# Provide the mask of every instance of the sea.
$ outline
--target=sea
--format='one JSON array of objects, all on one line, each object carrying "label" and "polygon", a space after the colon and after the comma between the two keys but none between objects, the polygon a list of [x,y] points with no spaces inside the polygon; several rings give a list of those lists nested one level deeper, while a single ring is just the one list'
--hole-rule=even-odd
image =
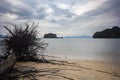
[{"label": "sea", "polygon": [[45,54],[55,56],[62,58],[69,59],[85,60],[91,60],[104,61],[115,62],[120,63],[120,39],[101,39],[85,38],[86,39],[80,38],[65,38],[61,39],[57,38],[53,38],[51,39],[45,39],[45,40],[48,44],[48,46],[45,52]]}]

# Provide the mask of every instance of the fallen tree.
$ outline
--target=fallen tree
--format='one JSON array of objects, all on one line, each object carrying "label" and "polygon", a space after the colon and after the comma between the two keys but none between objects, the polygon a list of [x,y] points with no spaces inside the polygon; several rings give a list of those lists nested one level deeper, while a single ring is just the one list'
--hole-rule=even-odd
[{"label": "fallen tree", "polygon": [[[22,26],[17,26],[19,25],[12,24],[13,28],[11,30],[8,26],[4,26],[4,27],[8,32],[8,33],[0,42],[1,48],[0,46],[1,51],[0,56],[0,75],[4,75],[8,73],[9,73],[10,70],[11,72],[14,65],[17,61],[29,61],[42,62],[46,62],[48,61],[44,58],[43,53],[45,49],[46,49],[48,44],[44,42],[44,40],[43,39],[38,37],[38,33],[37,30],[38,24],[35,24],[34,21],[31,25],[26,23]],[[16,56],[14,56],[11,55],[15,55]],[[12,57],[11,57],[9,56],[13,56]]]},{"label": "fallen tree", "polygon": [[[46,44],[42,38],[37,38],[38,34],[37,30],[38,24],[34,24],[30,25],[26,23],[27,24],[23,24],[25,25],[21,27],[16,25],[12,24],[13,25],[13,29],[10,29],[6,26],[3,27],[8,31],[8,35],[1,41],[1,45],[4,47],[1,47],[2,50],[4,54],[4,58],[7,59],[8,59],[9,54],[10,55],[15,54],[16,57],[14,61],[13,59],[13,63],[14,63],[18,61],[24,61],[22,62],[28,61],[41,62],[48,63],[56,65],[60,65],[73,66],[74,64],[75,63],[70,63],[66,61],[52,60],[46,60],[44,57],[44,56],[56,58],[54,56],[44,55],[43,53],[44,51],[48,45],[47,42]],[[31,80],[37,80],[35,75],[37,75],[35,74],[40,72],[42,71],[34,68],[29,68],[29,69],[23,66],[17,67],[14,66],[14,64],[11,66],[10,64],[9,66],[6,73],[0,74],[0,80],[17,80],[22,77],[26,77],[30,79]],[[54,73],[55,72],[50,70],[46,70],[49,72],[50,71],[50,73]],[[5,64],[4,66],[6,66]],[[40,76],[39,74],[38,76]]]},{"label": "fallen tree", "polygon": [[[26,23],[22,26],[23,27],[16,25],[13,24],[13,28],[12,30],[10,29],[6,26],[3,27],[9,32],[5,39],[2,40],[2,45],[4,45],[4,50],[3,50],[6,56],[10,55],[11,54],[15,53],[16,57],[16,60],[19,61],[39,61],[39,56],[40,56],[39,54],[42,54],[45,49],[46,49],[47,45],[47,43],[46,43],[41,39],[43,38],[38,38],[38,36],[37,38],[38,34],[37,30],[38,24],[32,23],[34,24],[30,25]],[[41,56],[42,60],[44,60],[45,61],[42,55],[41,55],[42,57]]]}]

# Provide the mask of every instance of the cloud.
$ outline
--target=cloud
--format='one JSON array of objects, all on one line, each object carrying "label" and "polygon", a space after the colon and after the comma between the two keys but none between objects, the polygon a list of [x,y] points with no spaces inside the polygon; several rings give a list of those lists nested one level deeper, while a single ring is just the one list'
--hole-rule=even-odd
[{"label": "cloud", "polygon": [[58,3],[56,4],[58,8],[65,9],[69,9],[70,7],[70,5],[62,3]]},{"label": "cloud", "polygon": [[20,1],[22,0],[14,0],[16,1],[11,0],[7,0],[5,1],[9,1],[7,2],[14,6],[22,6],[24,4]]},{"label": "cloud", "polygon": [[[53,32],[58,34],[62,36],[69,35],[91,35],[95,32],[99,30],[106,29],[104,28],[115,26],[113,25],[117,25],[120,26],[120,22],[119,24],[120,18],[119,20],[120,14],[119,16],[120,10],[120,4],[119,6],[120,0],[33,0],[35,1],[31,0],[1,0],[0,5],[0,24],[4,22],[10,22],[19,24],[29,20],[34,20],[40,22],[40,29],[39,29],[42,35],[43,34],[49,32]],[[0,32],[2,32],[1,30]]]},{"label": "cloud", "polygon": [[1,14],[0,17],[1,15],[1,19],[5,19],[7,16],[7,19],[16,19],[18,16],[14,14],[7,13],[5,14]]},{"label": "cloud", "polygon": [[71,12],[72,12],[77,15],[83,15],[85,13],[96,9],[100,6],[105,2],[108,0],[89,0],[89,1],[85,3],[80,5],[78,4],[73,7],[72,6]]}]

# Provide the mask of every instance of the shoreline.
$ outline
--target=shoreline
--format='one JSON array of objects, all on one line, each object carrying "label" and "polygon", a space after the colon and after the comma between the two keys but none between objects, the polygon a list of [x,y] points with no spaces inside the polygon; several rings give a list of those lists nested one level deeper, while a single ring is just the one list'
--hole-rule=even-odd
[{"label": "shoreline", "polygon": [[106,59],[86,59],[74,58],[70,58],[69,56],[69,58],[66,56],[63,57],[63,56],[58,57],[57,55],[55,56],[52,55],[48,56],[50,55],[45,55],[46,59],[49,59],[47,60],[52,59],[53,59],[57,60],[55,59],[59,60],[72,61],[90,61],[103,62],[114,64],[120,64],[120,61],[119,60],[117,61],[110,59],[112,60],[106,60],[108,59],[104,60]]},{"label": "shoreline", "polygon": [[[44,76],[37,76],[37,79],[40,80],[120,80],[120,69],[119,71],[120,64],[113,64],[108,62],[98,61],[81,60],[74,60],[62,59],[58,61],[62,61],[60,62],[53,62],[56,64],[47,63],[43,63],[27,62],[18,62],[17,65],[24,66],[33,67],[37,69],[39,69],[42,71],[39,73],[36,74],[42,75]],[[28,80],[30,79],[26,79],[24,80]]]}]

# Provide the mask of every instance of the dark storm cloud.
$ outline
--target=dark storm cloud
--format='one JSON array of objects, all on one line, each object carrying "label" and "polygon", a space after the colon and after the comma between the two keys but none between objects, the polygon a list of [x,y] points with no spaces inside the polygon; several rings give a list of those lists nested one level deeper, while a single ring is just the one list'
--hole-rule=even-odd
[{"label": "dark storm cloud", "polygon": [[109,9],[112,9],[116,14],[116,16],[120,17],[120,0],[113,0],[109,3],[111,4],[111,8]]},{"label": "dark storm cloud", "polygon": [[5,0],[0,0],[0,13],[4,14],[5,13],[12,13],[13,12],[12,9],[12,5],[10,4]]},{"label": "dark storm cloud", "polygon": [[30,16],[31,11],[28,9],[23,8],[25,7],[17,7],[16,5],[16,7],[8,2],[7,0],[1,0],[0,3],[0,13],[4,15],[5,14],[9,13],[10,14],[15,14],[19,16],[21,18],[22,17],[26,17]]},{"label": "dark storm cloud", "polygon": [[35,8],[34,9],[32,5],[28,5],[27,3],[22,5],[15,6],[11,4],[6,0],[1,0],[0,5],[0,14],[3,15],[9,13],[10,14],[14,14],[18,16],[18,19],[38,19],[36,18],[41,19],[43,19],[45,17],[44,10],[45,9],[40,9],[37,11],[36,12],[38,12],[39,13],[37,17],[33,14],[35,12]]}]

